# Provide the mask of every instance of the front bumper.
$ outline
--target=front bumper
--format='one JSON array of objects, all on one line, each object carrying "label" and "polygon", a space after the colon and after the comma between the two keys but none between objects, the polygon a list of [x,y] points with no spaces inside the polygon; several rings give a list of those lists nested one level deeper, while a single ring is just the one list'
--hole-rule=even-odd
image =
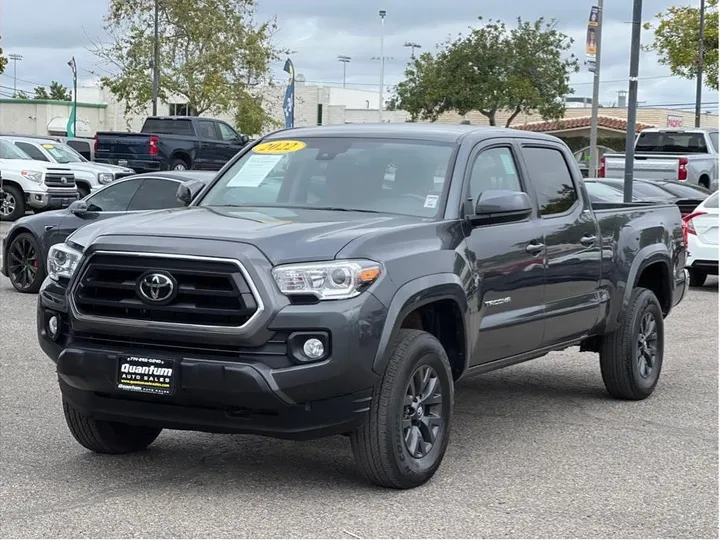
[{"label": "front bumper", "polygon": [[26,201],[29,206],[36,209],[45,210],[49,210],[66,208],[80,197],[77,190],[71,191],[67,190],[61,191],[54,191],[50,190],[41,192],[28,192],[26,195]]},{"label": "front bumper", "polygon": [[[387,310],[372,294],[367,292],[351,300],[292,306],[285,297],[261,285],[267,314],[257,322],[263,325],[252,333],[229,344],[228,337],[207,332],[194,336],[185,329],[175,332],[148,327],[131,329],[76,319],[68,302],[66,289],[48,278],[37,297],[37,332],[41,348],[56,363],[61,392],[75,407],[93,417],[134,424],[222,433],[248,433],[296,439],[305,439],[352,431],[366,420],[377,375],[372,368]],[[168,358],[176,362],[177,381],[173,395],[162,396],[119,390],[117,383],[118,366],[122,355]],[[329,336],[329,356],[316,363],[298,363],[295,337],[324,332]],[[46,323],[51,315],[60,316],[61,335],[52,340]],[[255,280],[267,272],[253,270]]]}]

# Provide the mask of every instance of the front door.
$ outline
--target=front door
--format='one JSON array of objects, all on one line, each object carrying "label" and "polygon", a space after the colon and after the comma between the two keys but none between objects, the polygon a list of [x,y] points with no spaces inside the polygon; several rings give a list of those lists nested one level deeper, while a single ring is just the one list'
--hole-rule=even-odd
[{"label": "front door", "polygon": [[[518,222],[476,226],[470,229],[466,241],[466,256],[473,270],[474,292],[471,296],[472,328],[479,329],[474,339],[474,348],[471,355],[471,366],[520,355],[539,347],[544,330],[543,307],[544,281],[545,277],[543,239],[536,214]],[[510,140],[498,140],[481,144],[470,163],[467,198],[471,198],[473,208],[481,193],[488,190],[526,191],[526,184],[519,172],[516,148]]]},{"label": "front door", "polygon": [[543,345],[550,346],[582,337],[594,327],[600,316],[601,241],[595,218],[583,199],[578,188],[580,179],[574,177],[569,161],[573,157],[558,144],[529,142],[524,145],[522,154],[530,181],[536,195],[540,218],[538,225],[545,239],[547,264],[545,294],[546,324]]}]

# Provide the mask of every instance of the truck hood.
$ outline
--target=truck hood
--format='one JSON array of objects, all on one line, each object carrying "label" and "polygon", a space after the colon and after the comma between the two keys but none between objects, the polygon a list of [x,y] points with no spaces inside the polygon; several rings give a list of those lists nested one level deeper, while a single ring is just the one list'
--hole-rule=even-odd
[{"label": "truck hood", "polygon": [[162,210],[113,218],[82,227],[70,236],[67,240],[84,248],[102,237],[124,236],[137,237],[163,237],[170,246],[173,238],[224,241],[251,244],[263,252],[272,264],[305,261],[333,259],[339,251],[351,241],[369,233],[389,230],[428,221],[417,217],[347,211],[323,210],[292,208],[268,208],[191,207],[178,209]]},{"label": "truck hood", "polygon": [[95,174],[102,173],[114,173],[112,174],[121,173],[131,174],[135,171],[126,167],[122,167],[113,165],[87,162],[73,162],[75,163],[57,164],[62,167],[67,167],[76,172],[82,172]]},{"label": "truck hood", "polygon": [[25,170],[41,171],[54,170],[63,170],[71,172],[69,168],[65,165],[52,163],[50,164],[40,161],[20,159],[8,159],[0,158],[0,170],[9,172],[11,171],[15,172]]}]

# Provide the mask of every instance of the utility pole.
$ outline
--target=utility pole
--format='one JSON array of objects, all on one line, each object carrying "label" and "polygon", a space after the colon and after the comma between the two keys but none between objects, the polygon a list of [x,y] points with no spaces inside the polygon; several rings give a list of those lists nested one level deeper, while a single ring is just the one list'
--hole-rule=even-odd
[{"label": "utility pole", "polygon": [[153,50],[153,76],[152,99],[152,112],[153,116],[157,116],[157,111],[159,91],[159,9],[159,0],[154,0],[154,27]]},{"label": "utility pole", "polygon": [[379,122],[383,122],[383,108],[384,102],[383,98],[384,88],[384,71],[385,67],[384,44],[384,28],[385,24],[386,10],[379,10],[379,15],[381,19],[380,46],[380,71],[379,90],[378,113]]},{"label": "utility pole", "polygon": [[415,59],[415,55],[414,51],[416,48],[419,49],[421,48],[421,45],[415,42],[413,42],[407,41],[409,42],[405,42],[404,46],[407,47],[411,48],[411,59]]},{"label": "utility pole", "polygon": [[629,80],[628,97],[629,101],[628,106],[626,139],[624,181],[624,203],[632,202],[634,158],[634,148],[636,133],[636,121],[638,102],[638,79],[641,42],[642,8],[642,0],[633,0],[632,33],[630,55]]},{"label": "utility pole", "polygon": [[598,132],[599,95],[600,83],[601,59],[602,24],[603,16],[603,0],[598,0],[598,4],[596,42],[596,55],[595,68],[593,82],[590,142],[590,176],[595,176],[598,168],[598,150],[597,146]]},{"label": "utility pole", "polygon": [[17,61],[22,61],[23,58],[21,54],[8,54],[8,58],[13,61],[13,70],[14,75],[13,76],[14,80],[13,85],[13,98],[15,98],[17,94]]},{"label": "utility pole", "polygon": [[342,81],[343,81],[342,85],[344,89],[346,86],[346,70],[347,64],[351,61],[351,57],[342,55],[341,55],[337,57],[338,61],[342,62],[343,64],[343,76]]},{"label": "utility pole", "polygon": [[699,36],[697,66],[696,96],[695,113],[695,127],[699,129],[701,120],[702,88],[704,53],[704,38],[705,16],[705,0],[700,0],[700,11]]}]

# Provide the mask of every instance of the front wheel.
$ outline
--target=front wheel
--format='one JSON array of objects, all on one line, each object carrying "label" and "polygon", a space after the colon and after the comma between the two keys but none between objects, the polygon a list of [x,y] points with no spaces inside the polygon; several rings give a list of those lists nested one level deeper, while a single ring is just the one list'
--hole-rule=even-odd
[{"label": "front wheel", "polygon": [[69,403],[63,399],[64,413],[67,425],[76,441],[89,450],[99,453],[114,454],[120,454],[136,452],[145,449],[161,434],[161,428],[156,428],[130,425],[122,423],[99,420],[88,416],[80,412]]},{"label": "front wheel", "polygon": [[6,221],[13,222],[25,215],[26,207],[24,195],[21,189],[13,185],[5,185],[0,188],[0,221]]},{"label": "front wheel", "polygon": [[414,488],[427,482],[439,468],[448,444],[454,401],[454,388],[451,370],[445,350],[437,339],[427,332],[403,329],[399,334],[383,379],[375,386],[368,422],[351,434],[351,446],[357,463],[363,474],[370,482],[383,487],[402,489]]},{"label": "front wheel", "polygon": [[654,293],[646,288],[637,288],[633,290],[628,309],[622,324],[617,330],[603,337],[600,346],[600,364],[603,381],[610,395],[616,399],[641,400],[651,395],[657,385],[662,367],[664,347],[664,319],[660,305]]},{"label": "front wheel", "polygon": [[29,233],[21,233],[14,238],[8,247],[7,254],[8,259],[7,263],[8,275],[12,285],[19,293],[37,293],[46,277],[45,265],[39,244],[35,237]]}]

